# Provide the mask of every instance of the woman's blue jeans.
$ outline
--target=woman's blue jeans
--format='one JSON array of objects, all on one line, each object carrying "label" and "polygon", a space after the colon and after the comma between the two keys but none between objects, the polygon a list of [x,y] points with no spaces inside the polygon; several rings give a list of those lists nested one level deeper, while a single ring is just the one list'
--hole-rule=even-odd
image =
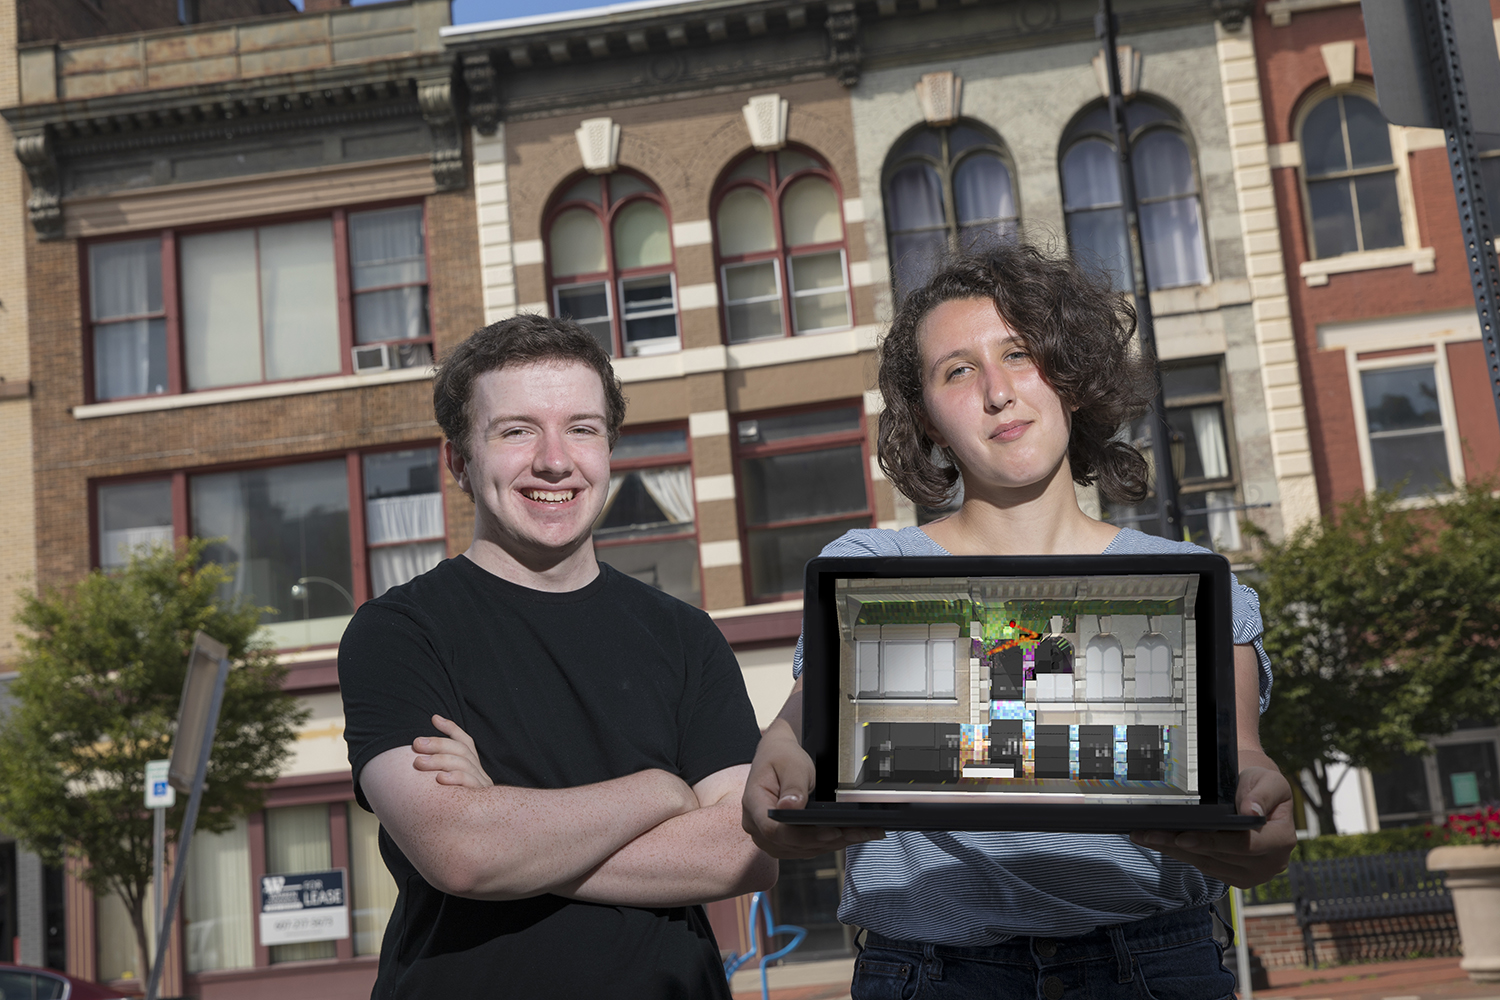
[{"label": "woman's blue jeans", "polygon": [[1222,964],[1222,948],[1214,938],[1209,907],[1199,907],[1106,927],[1072,938],[1017,937],[994,946],[958,947],[891,940],[871,933],[855,963],[851,1000],[987,1000],[1017,998],[1048,1000],[1219,1000],[1234,996],[1235,978]]}]

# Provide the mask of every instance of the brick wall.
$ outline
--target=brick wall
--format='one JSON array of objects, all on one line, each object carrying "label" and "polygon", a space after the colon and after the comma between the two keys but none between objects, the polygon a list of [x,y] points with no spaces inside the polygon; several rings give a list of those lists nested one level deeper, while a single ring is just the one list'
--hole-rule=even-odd
[{"label": "brick wall", "polygon": [[[5,524],[5,544],[0,547],[0,673],[9,670],[18,651],[14,637],[13,619],[18,607],[17,591],[33,585],[35,563],[31,417],[28,385],[30,377],[25,249],[29,229],[24,206],[27,193],[23,169],[14,156],[4,156],[0,166],[0,204],[6,207],[0,218],[0,323],[0,523]],[[0,102],[9,107],[18,103],[16,52],[17,0],[0,0]],[[0,148],[12,149],[13,141],[8,125],[0,120]]]},{"label": "brick wall", "polygon": [[[1319,965],[1339,965],[1357,961],[1406,958],[1418,955],[1460,955],[1458,932],[1452,914],[1432,914],[1409,917],[1313,924],[1315,956]],[[1304,938],[1290,903],[1245,908],[1245,938],[1258,962],[1267,969],[1305,966]]]},{"label": "brick wall", "polygon": [[[76,580],[90,569],[90,483],[104,478],[281,459],[291,460],[386,444],[436,441],[441,435],[433,418],[429,380],[79,420],[69,411],[84,401],[82,303],[80,297],[81,249],[76,241],[41,242],[29,233],[26,257],[28,280],[33,291],[30,327],[34,390],[31,409],[36,438],[35,477],[39,584],[56,585]],[[439,356],[480,324],[477,250],[471,194],[461,191],[427,198],[433,253],[430,298],[435,345]],[[450,551],[460,551],[469,544],[473,511],[461,493],[449,502]]]}]

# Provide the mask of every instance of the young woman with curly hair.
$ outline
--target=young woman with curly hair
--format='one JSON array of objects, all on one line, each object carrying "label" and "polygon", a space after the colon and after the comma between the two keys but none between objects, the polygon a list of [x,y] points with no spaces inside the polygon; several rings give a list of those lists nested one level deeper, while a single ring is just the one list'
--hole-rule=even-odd
[{"label": "young woman with curly hair", "polygon": [[[882,832],[787,826],[768,819],[769,808],[802,808],[813,786],[813,763],[800,746],[801,680],[760,744],[744,796],[744,827],[773,856],[796,859],[847,847],[845,888],[838,917],[869,932],[855,967],[852,997],[969,997],[1218,998],[1231,996],[1235,986],[1213,937],[1209,905],[1229,884],[1255,885],[1283,869],[1295,840],[1289,785],[1260,747],[1256,731],[1271,683],[1254,593],[1235,583],[1234,616],[1239,745],[1238,811],[1267,816],[1265,827],[1253,833],[1044,834],[1001,832]],[[1019,555],[1155,553],[1203,550],[1094,520],[1079,507],[1074,486],[1094,484],[1114,502],[1137,503],[1147,494],[1148,465],[1116,432],[1150,405],[1154,361],[1137,348],[1133,309],[1103,282],[1073,263],[1016,243],[995,243],[952,255],[902,303],[880,350],[879,463],[892,483],[917,504],[944,507],[962,484],[963,503],[955,513],[919,528],[854,530],[826,546],[823,555]],[[801,674],[800,641],[793,676]]]}]

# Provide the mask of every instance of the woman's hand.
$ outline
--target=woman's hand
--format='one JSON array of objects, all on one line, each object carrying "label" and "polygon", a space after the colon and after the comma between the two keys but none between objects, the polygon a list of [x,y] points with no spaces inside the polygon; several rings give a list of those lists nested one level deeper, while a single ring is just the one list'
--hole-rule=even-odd
[{"label": "woman's hand", "polygon": [[417,770],[435,772],[435,779],[439,784],[479,788],[489,788],[494,784],[480,764],[473,739],[454,722],[435,714],[432,718],[434,726],[448,737],[419,737],[413,741],[412,748],[416,755],[412,766]]},{"label": "woman's hand", "polygon": [[1199,869],[1211,877],[1241,888],[1262,884],[1285,868],[1296,842],[1290,784],[1264,753],[1240,750],[1241,767],[1236,796],[1236,812],[1242,815],[1264,815],[1267,821],[1260,829],[1248,831],[1189,831],[1185,832],[1145,831],[1130,834],[1133,843],[1151,848]]}]

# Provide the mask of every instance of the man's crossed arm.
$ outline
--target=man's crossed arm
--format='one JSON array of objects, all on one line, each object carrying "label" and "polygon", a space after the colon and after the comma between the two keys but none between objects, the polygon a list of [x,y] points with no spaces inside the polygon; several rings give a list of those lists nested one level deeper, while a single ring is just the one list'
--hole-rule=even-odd
[{"label": "man's crossed arm", "polygon": [[758,850],[740,828],[740,801],[749,764],[728,768],[710,775],[691,787],[665,770],[648,770],[597,784],[561,789],[533,789],[493,785],[479,764],[471,739],[456,724],[433,717],[448,739],[429,738],[383,753],[365,766],[359,779],[368,801],[392,839],[427,881],[440,891],[468,898],[502,900],[552,893],[580,900],[638,906],[673,906],[724,898],[769,887],[776,879],[776,862]]}]

